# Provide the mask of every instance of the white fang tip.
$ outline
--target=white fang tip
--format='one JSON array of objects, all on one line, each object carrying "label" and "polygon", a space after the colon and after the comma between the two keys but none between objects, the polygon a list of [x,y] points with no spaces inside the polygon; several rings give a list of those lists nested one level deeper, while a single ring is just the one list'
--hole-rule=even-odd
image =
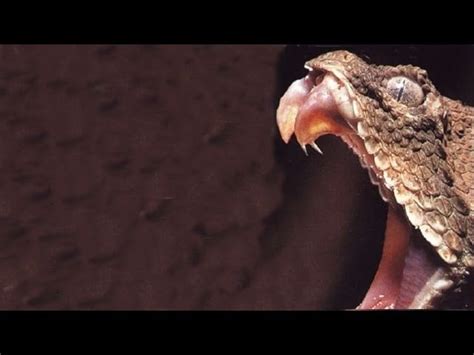
[{"label": "white fang tip", "polygon": [[308,154],[307,150],[306,145],[301,145],[301,147],[303,150],[306,156],[308,156]]},{"label": "white fang tip", "polygon": [[323,155],[323,153],[319,147],[315,142],[313,142],[310,144],[313,149],[322,155]]}]

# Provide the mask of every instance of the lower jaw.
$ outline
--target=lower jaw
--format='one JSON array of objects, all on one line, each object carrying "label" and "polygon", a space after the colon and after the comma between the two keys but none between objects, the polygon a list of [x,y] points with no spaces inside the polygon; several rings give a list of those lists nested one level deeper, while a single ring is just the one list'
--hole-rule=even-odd
[{"label": "lower jaw", "polygon": [[374,185],[378,186],[381,198],[389,205],[382,257],[373,281],[358,309],[397,309],[420,308],[431,308],[435,306],[444,290],[436,291],[433,286],[438,285],[445,286],[448,279],[447,273],[436,258],[426,246],[419,232],[415,231],[407,219],[402,209],[396,202],[392,192],[385,186],[381,176],[383,174],[376,168],[372,157],[365,149],[363,141],[356,135],[340,135],[341,139],[348,145],[359,158],[362,166],[368,170],[371,181]]},{"label": "lower jaw", "polygon": [[[339,136],[359,158],[362,166],[368,170],[371,181],[374,185],[378,186],[381,198],[389,204],[389,208],[382,257],[373,281],[365,297],[357,309],[400,309],[423,308],[435,308],[442,298],[450,280],[446,269],[442,267],[437,258],[426,245],[420,233],[415,230],[407,219],[401,207],[396,202],[392,192],[386,187],[382,179],[382,172],[375,167],[374,158],[366,151],[362,139],[353,134],[347,134],[348,130],[337,132],[323,132]],[[318,137],[311,137],[310,141],[314,140]]]},{"label": "lower jaw", "polygon": [[[348,130],[342,130],[329,133],[339,136],[359,158],[362,166],[368,170],[371,181],[374,185],[378,186],[381,198],[389,204],[384,244],[381,260],[372,283],[365,297],[357,309],[392,309],[435,308],[439,304],[450,285],[450,280],[446,268],[442,266],[436,256],[427,245],[420,233],[413,228],[402,209],[396,202],[392,192],[384,184],[381,171],[375,166],[374,159],[366,150],[362,139],[354,134],[347,134]],[[312,141],[318,137],[311,137]]]},{"label": "lower jaw", "polygon": [[406,220],[400,210],[389,207],[383,252],[379,266],[373,281],[365,297],[357,309],[399,309],[422,308],[434,308],[440,300],[448,281],[446,270],[437,263],[435,256],[431,255],[421,240]]}]

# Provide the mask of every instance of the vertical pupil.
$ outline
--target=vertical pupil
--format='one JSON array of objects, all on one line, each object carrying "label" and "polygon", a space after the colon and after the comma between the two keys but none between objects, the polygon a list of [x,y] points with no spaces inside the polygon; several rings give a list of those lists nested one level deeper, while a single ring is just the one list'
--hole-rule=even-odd
[{"label": "vertical pupil", "polygon": [[397,97],[397,101],[401,101],[400,100],[403,94],[405,85],[405,79],[403,79],[399,85],[399,91]]},{"label": "vertical pupil", "polygon": [[402,104],[406,106],[414,107],[419,105],[423,102],[425,97],[423,89],[420,84],[408,78],[399,76],[390,79],[387,83],[388,94],[392,97],[393,100]]}]

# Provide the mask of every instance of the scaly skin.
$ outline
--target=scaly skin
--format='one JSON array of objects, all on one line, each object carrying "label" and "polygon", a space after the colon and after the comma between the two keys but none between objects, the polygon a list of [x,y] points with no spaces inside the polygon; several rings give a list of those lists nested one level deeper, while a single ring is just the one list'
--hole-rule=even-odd
[{"label": "scaly skin", "polygon": [[[312,73],[305,85],[321,74],[331,73],[347,88],[353,100],[356,119],[350,122],[351,134],[344,134],[345,140],[356,135],[370,155],[378,171],[378,181],[381,191],[393,208],[403,208],[409,223],[421,232],[428,245],[434,248],[446,273],[445,279],[451,283],[450,290],[463,285],[474,267],[474,134],[472,127],[474,108],[441,95],[430,80],[425,70],[409,65],[395,67],[379,65],[370,65],[355,55],[344,50],[325,54],[308,62],[306,66]],[[402,91],[395,95],[388,90],[393,88],[394,77],[408,78],[418,89],[410,96]],[[279,124],[284,140],[288,141],[294,130],[295,113],[287,114],[280,113]],[[298,123],[296,123],[296,133],[302,147],[310,143],[311,133],[306,137],[301,128],[298,137]]]}]

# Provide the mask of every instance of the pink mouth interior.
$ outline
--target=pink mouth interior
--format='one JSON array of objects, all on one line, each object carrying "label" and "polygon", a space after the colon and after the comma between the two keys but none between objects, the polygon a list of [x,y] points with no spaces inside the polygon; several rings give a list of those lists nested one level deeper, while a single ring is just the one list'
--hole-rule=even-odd
[{"label": "pink mouth interior", "polygon": [[314,75],[309,75],[305,78],[294,82],[282,98],[277,113],[277,121],[282,137],[287,144],[294,133],[302,148],[324,134],[334,134],[340,136],[359,157],[362,165],[368,169],[372,182],[378,185],[383,199],[392,203],[389,212],[382,256],[377,272],[369,289],[358,309],[393,309],[408,308],[415,302],[424,297],[424,293],[428,292],[426,286],[436,273],[440,274],[440,269],[428,253],[425,247],[415,245],[412,237],[413,229],[399,208],[395,204],[392,193],[384,186],[382,173],[375,167],[373,156],[366,151],[364,144],[354,128],[356,117],[351,105],[352,101],[346,89],[330,74],[319,78],[316,86]]},{"label": "pink mouth interior", "polygon": [[417,245],[412,237],[413,230],[400,211],[390,208],[387,220],[387,227],[385,233],[384,247],[381,260],[373,281],[368,291],[358,309],[404,309],[409,308],[417,296],[421,294],[425,286],[428,282],[439,269],[432,260],[423,246]]}]

